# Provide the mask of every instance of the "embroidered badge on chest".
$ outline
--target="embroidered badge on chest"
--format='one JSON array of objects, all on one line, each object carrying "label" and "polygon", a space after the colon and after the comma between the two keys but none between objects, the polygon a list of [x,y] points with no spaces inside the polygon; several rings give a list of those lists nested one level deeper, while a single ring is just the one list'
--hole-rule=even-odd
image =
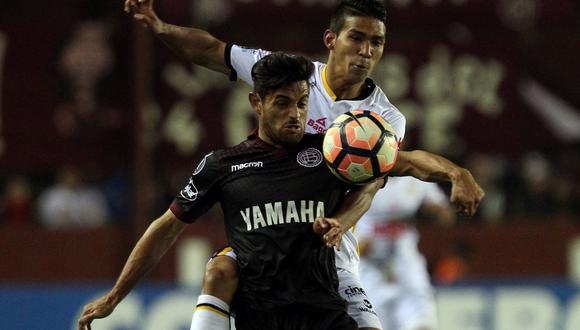
[{"label": "embroidered badge on chest", "polygon": [[323,159],[321,151],[315,148],[307,148],[307,149],[300,151],[297,155],[297,162],[301,165],[305,167],[315,167],[321,164]]}]

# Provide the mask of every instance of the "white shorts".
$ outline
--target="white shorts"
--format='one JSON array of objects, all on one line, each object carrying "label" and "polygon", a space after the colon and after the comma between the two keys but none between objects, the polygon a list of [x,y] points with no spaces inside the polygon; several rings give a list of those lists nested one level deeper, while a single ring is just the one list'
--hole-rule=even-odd
[{"label": "white shorts", "polygon": [[338,268],[337,273],[339,281],[339,286],[338,290],[340,295],[348,302],[348,313],[358,324],[359,328],[368,327],[382,329],[380,321],[362,285],[358,275],[348,270]]},{"label": "white shorts", "polygon": [[[437,313],[433,289],[431,285],[425,259],[417,249],[418,235],[415,230],[408,230],[401,233],[397,238],[389,239],[382,237],[374,238],[371,250],[373,259],[369,260],[361,259],[360,264],[360,277],[365,286],[369,291],[369,295],[375,305],[375,310],[383,321],[384,329],[397,329],[401,330],[422,328],[437,329]],[[387,268],[392,280],[388,282],[384,279],[383,268]]]}]

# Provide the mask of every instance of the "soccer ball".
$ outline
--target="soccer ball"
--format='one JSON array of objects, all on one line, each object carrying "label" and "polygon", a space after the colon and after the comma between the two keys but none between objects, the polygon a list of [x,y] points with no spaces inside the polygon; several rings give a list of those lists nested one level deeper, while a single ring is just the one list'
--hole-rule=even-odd
[{"label": "soccer ball", "polygon": [[325,134],[323,142],[323,152],[326,163],[334,175],[347,182],[357,184],[363,184],[380,177],[384,177],[393,167],[397,158],[399,143],[393,128],[377,113],[366,110],[354,110],[338,117],[331,125]]}]

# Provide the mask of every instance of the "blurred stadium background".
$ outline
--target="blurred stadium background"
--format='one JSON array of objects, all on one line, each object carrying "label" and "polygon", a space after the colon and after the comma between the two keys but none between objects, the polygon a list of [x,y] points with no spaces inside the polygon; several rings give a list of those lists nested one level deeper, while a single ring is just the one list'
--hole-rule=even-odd
[{"label": "blurred stadium background", "polygon": [[[111,287],[131,248],[150,220],[161,214],[205,152],[241,141],[254,124],[243,84],[230,83],[224,76],[180,62],[162,44],[122,12],[122,1],[57,0],[28,2],[2,1],[0,7],[0,330],[33,329],[72,329],[82,304]],[[460,219],[452,228],[420,220],[421,246],[437,285],[441,330],[580,330],[580,123],[580,2],[570,0],[388,0],[388,40],[383,60],[374,77],[408,119],[406,149],[420,148],[440,153],[469,168],[488,193],[475,219]],[[274,50],[295,50],[324,61],[322,31],[326,28],[333,0],[157,0],[156,8],[161,18],[174,24],[204,27],[222,40]],[[206,259],[213,250],[225,244],[219,210],[213,210],[190,229],[151,274],[108,320],[94,322],[94,329],[188,329]],[[74,205],[67,214],[59,213],[64,205]]]}]

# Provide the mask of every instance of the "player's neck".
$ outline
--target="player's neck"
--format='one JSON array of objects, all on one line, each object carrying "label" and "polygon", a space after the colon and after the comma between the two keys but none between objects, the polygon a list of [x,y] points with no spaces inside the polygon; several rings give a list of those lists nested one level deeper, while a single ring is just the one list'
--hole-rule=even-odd
[{"label": "player's neck", "polygon": [[364,80],[355,82],[349,81],[344,73],[338,72],[338,70],[332,70],[330,66],[327,65],[326,70],[322,73],[325,74],[325,79],[329,87],[335,95],[337,99],[345,99],[345,100],[358,98],[362,94],[364,90],[365,84]]},{"label": "player's neck", "polygon": [[282,147],[283,146],[275,142],[266,134],[262,128],[259,128],[258,131],[258,136],[260,140],[273,147],[278,149]]},{"label": "player's neck", "polygon": [[286,148],[289,146],[282,143],[278,140],[273,138],[262,128],[265,125],[259,125],[258,132],[258,137],[262,144],[268,145],[270,147],[276,149],[281,149]]}]

